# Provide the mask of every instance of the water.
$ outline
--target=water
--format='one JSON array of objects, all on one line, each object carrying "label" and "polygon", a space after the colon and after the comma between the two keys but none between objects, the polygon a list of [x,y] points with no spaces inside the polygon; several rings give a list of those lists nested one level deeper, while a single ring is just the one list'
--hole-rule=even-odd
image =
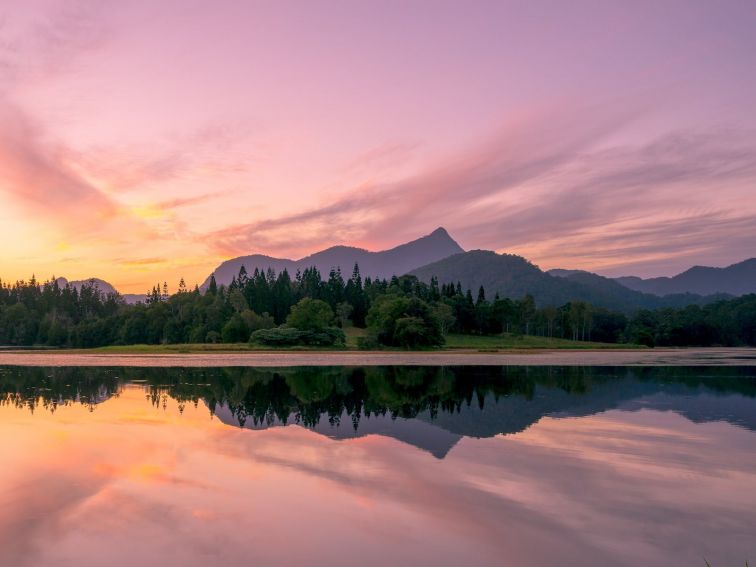
[{"label": "water", "polygon": [[0,368],[0,566],[197,566],[236,564],[301,565],[454,565],[571,566],[704,565],[704,557],[715,567],[756,562],[756,368],[375,367],[371,368]]}]

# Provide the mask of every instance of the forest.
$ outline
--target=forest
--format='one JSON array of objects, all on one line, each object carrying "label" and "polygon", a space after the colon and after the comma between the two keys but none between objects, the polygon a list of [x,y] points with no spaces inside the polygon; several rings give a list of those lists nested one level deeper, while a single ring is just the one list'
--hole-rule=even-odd
[{"label": "forest", "polygon": [[119,294],[103,294],[96,285],[60,286],[55,279],[0,283],[0,345],[89,348],[111,345],[208,343],[250,343],[269,346],[301,345],[327,347],[344,346],[344,329],[351,326],[367,329],[360,341],[361,348],[429,348],[443,346],[446,334],[496,335],[506,333],[609,343],[631,343],[649,346],[729,346],[756,345],[756,295],[749,295],[698,306],[637,311],[629,315],[597,307],[581,300],[559,306],[537,305],[530,294],[518,299],[487,296],[485,288],[463,290],[459,283],[420,282],[414,275],[387,279],[362,278],[357,264],[348,278],[334,268],[324,280],[316,268],[306,269],[291,277],[288,272],[257,271],[249,275],[243,267],[229,286],[218,286],[212,278],[206,290],[188,289],[182,279],[172,295],[166,283],[152,287],[146,302],[128,306]]}]

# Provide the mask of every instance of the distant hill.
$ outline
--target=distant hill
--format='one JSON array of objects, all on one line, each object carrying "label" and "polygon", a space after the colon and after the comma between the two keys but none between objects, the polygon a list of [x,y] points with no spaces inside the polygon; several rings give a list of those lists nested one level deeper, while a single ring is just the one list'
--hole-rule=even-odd
[{"label": "distant hill", "polygon": [[[68,285],[74,288],[79,292],[84,285],[92,285],[98,288],[105,295],[118,293],[113,285],[99,278],[91,278],[84,280],[78,280],[70,281],[65,278],[61,277],[56,279],[56,281],[61,288]],[[121,294],[126,303],[133,304],[146,301],[147,296],[143,294]]]},{"label": "distant hill", "polygon": [[[293,278],[295,272],[315,265],[325,279],[332,268],[340,267],[345,277],[350,276],[355,263],[359,264],[361,275],[365,277],[389,278],[394,275],[402,275],[418,267],[464,251],[451,237],[444,228],[439,228],[428,235],[385,251],[374,252],[359,248],[346,246],[334,246],[298,260],[281,259],[263,255],[254,255],[235,258],[224,262],[216,268],[212,274],[219,285],[228,285],[237,274],[243,265],[250,275],[255,269],[264,270],[271,268],[278,273],[286,269]],[[200,288],[205,290],[210,280],[209,275]]]},{"label": "distant hill", "polygon": [[668,294],[687,293],[706,295],[721,293],[737,296],[756,292],[756,258],[752,258],[723,268],[695,266],[673,277],[661,277],[646,279],[633,276],[614,278],[616,282],[632,290],[663,296]]},{"label": "distant hill", "polygon": [[[679,307],[691,304],[703,304],[719,299],[756,292],[756,257],[724,268],[696,266],[676,276],[645,279],[634,277],[609,278],[581,270],[556,269],[544,272],[523,257],[480,250],[465,252],[444,228],[438,228],[430,234],[388,250],[375,252],[348,246],[334,246],[298,260],[282,259],[264,255],[243,256],[222,262],[213,273],[219,285],[228,285],[243,265],[250,274],[256,269],[267,271],[271,267],[277,274],[286,268],[293,277],[298,271],[315,265],[325,279],[332,268],[340,267],[345,278],[349,276],[355,263],[359,264],[362,276],[389,278],[394,275],[411,274],[426,282],[435,275],[441,283],[459,283],[475,292],[483,284],[489,299],[497,292],[503,297],[518,299],[530,293],[539,305],[561,305],[572,300],[582,300],[605,308],[629,312],[641,308]],[[59,285],[70,285],[78,289],[87,284],[95,285],[105,294],[118,292],[110,283],[98,278],[74,281],[58,278]],[[146,301],[146,294],[123,294],[124,301],[131,304]],[[210,280],[209,275],[200,289],[205,291]]]},{"label": "distant hill", "polygon": [[[709,294],[705,295],[690,293],[673,293],[660,296],[629,289],[612,279],[590,272],[579,270],[550,270],[548,274],[562,278],[581,285],[589,289],[594,298],[594,303],[608,306],[613,301],[618,301],[622,305],[621,309],[672,307],[680,307],[693,304],[700,305],[718,300],[732,298],[727,294]],[[635,292],[628,295],[628,291]]]},{"label": "distant hill", "polygon": [[554,275],[544,272],[524,258],[514,255],[497,253],[490,251],[477,250],[458,254],[411,271],[410,274],[426,282],[434,276],[442,283],[460,283],[464,289],[471,289],[474,293],[482,285],[490,299],[498,292],[501,297],[519,299],[530,293],[538,305],[561,305],[574,300],[587,301],[597,306],[615,310],[630,311],[641,308],[655,308],[669,306],[679,306],[695,303],[704,303],[712,299],[688,294],[665,297],[660,297],[631,290],[608,278],[587,272],[565,270],[557,271]]},{"label": "distant hill", "polygon": [[70,281],[65,278],[61,277],[56,279],[59,287],[62,288],[68,285],[79,291],[86,285],[96,287],[105,295],[118,293],[116,289],[109,283],[99,278],[91,278],[83,280],[78,280]]}]

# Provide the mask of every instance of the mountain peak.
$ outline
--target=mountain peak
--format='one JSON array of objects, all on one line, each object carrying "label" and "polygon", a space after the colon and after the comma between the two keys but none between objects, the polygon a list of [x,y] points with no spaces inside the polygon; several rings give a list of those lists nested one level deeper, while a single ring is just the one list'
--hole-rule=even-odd
[{"label": "mountain peak", "polygon": [[[374,252],[350,246],[340,245],[330,247],[297,260],[287,260],[258,255],[235,258],[222,263],[213,273],[218,284],[228,285],[243,264],[249,274],[257,268],[265,271],[269,266],[277,272],[287,269],[290,274],[314,266],[325,276],[334,268],[340,268],[343,273],[350,273],[354,265],[358,264],[363,276],[389,278],[393,275],[401,276],[416,268],[464,251],[442,226],[429,234],[387,250]],[[205,290],[210,278],[200,287]]]},{"label": "mountain peak", "polygon": [[458,248],[460,252],[464,251],[444,227],[438,227],[432,232],[424,238],[435,241],[435,242],[453,245],[453,247]]}]

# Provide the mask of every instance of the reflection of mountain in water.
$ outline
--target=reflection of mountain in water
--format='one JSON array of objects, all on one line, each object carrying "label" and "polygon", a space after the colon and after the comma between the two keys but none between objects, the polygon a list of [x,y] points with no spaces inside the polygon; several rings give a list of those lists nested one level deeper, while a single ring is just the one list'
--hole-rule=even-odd
[{"label": "reflection of mountain in water", "polygon": [[686,392],[675,393],[668,391],[659,392],[643,397],[623,402],[617,408],[628,411],[635,411],[641,409],[651,409],[659,411],[673,411],[696,423],[703,423],[715,421],[724,421],[751,430],[756,430],[756,406],[753,399],[737,395],[715,395],[702,389],[694,393]]},{"label": "reflection of mountain in water", "polygon": [[696,423],[723,421],[756,431],[756,399],[738,394],[727,395],[713,392],[705,387],[692,388],[679,384],[661,384],[657,382],[641,382],[634,378],[619,378],[614,381],[594,385],[590,391],[578,395],[561,390],[536,386],[533,397],[525,401],[520,395],[496,399],[492,397],[486,399],[483,409],[473,406],[463,406],[457,414],[440,414],[432,418],[426,413],[418,415],[419,419],[463,436],[488,437],[499,434],[511,434],[523,431],[545,416],[556,417],[583,417],[615,409],[630,411],[645,409],[660,411],[673,411]]},{"label": "reflection of mountain in water", "polygon": [[[429,452],[438,458],[444,458],[447,454],[462,437],[434,424],[418,420],[399,418],[395,419],[388,416],[376,416],[368,417],[364,416],[360,419],[358,427],[354,428],[350,416],[344,413],[339,421],[333,422],[326,416],[309,429],[333,439],[343,440],[363,437],[369,435],[380,435],[386,437],[390,437],[425,450]],[[216,407],[215,416],[224,423],[231,425],[239,425],[238,421],[230,409],[226,406]],[[295,422],[292,418],[285,422],[278,420],[270,424],[263,424],[245,423],[242,427],[253,429],[266,429],[272,426],[282,426]]]},{"label": "reflection of mountain in water", "polygon": [[462,436],[483,437],[520,432],[545,416],[561,417],[586,416],[613,409],[632,411],[647,409],[676,412],[695,422],[724,421],[756,431],[756,368],[609,368],[471,367],[295,368],[273,369],[237,368],[218,369],[70,368],[38,368],[0,367],[0,404],[53,411],[62,404],[83,403],[93,408],[119,391],[125,382],[140,382],[152,404],[160,407],[170,396],[182,407],[188,403],[203,403],[224,423],[257,430],[295,423],[332,438],[342,440],[374,434],[395,438],[443,458]]}]

